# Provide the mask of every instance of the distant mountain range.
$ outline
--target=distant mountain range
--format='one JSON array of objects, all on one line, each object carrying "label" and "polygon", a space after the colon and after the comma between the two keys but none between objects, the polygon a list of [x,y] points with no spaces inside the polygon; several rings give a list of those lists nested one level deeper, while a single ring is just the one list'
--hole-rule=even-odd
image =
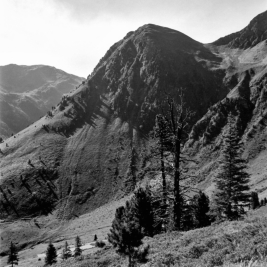
[{"label": "distant mountain range", "polygon": [[[256,17],[241,31],[222,38],[210,44],[203,44],[178,31],[151,24],[147,24],[128,34],[109,49],[92,72],[83,83],[61,99],[48,114],[4,142],[0,145],[1,191],[6,197],[0,204],[1,218],[16,218],[26,216],[35,216],[52,212],[55,218],[74,218],[112,201],[128,195],[143,181],[152,181],[156,174],[151,175],[151,171],[157,168],[150,147],[152,141],[150,132],[155,124],[155,117],[161,108],[162,99],[168,94],[175,96],[179,87],[184,89],[185,102],[195,113],[192,123],[192,128],[186,148],[192,159],[196,159],[198,171],[192,185],[210,194],[214,187],[213,179],[217,171],[220,152],[228,114],[232,112],[236,118],[245,147],[244,156],[248,161],[251,178],[251,188],[258,191],[261,197],[267,197],[267,42],[266,38],[267,26],[267,11]],[[11,88],[18,88],[13,91],[3,88],[10,95],[24,90],[28,87],[17,81]],[[41,87],[42,74],[35,82]],[[53,82],[58,84],[56,77]],[[81,80],[74,79],[79,84]],[[22,85],[19,90],[18,84]]]},{"label": "distant mountain range", "polygon": [[5,66],[0,66],[0,130],[0,137],[9,137],[12,133],[14,134],[25,128],[30,124],[37,120],[41,117],[49,110],[60,101],[62,95],[68,93],[82,82],[84,79],[80,77],[70,74],[56,68],[42,65],[28,66],[21,66],[12,64]]}]

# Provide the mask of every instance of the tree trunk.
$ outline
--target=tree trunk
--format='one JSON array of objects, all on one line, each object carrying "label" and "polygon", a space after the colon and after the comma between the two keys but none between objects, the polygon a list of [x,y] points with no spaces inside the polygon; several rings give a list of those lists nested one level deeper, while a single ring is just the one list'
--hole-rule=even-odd
[{"label": "tree trunk", "polygon": [[129,262],[128,267],[132,267],[132,257],[130,253],[129,255]]},{"label": "tree trunk", "polygon": [[166,179],[165,167],[164,158],[164,150],[162,136],[160,139],[161,146],[160,149],[161,166],[162,179],[163,195],[163,201],[165,209],[166,209],[167,197]]},{"label": "tree trunk", "polygon": [[178,129],[178,130],[175,142],[174,164],[175,169],[174,178],[174,224],[176,229],[179,230],[180,230],[181,218],[181,207],[180,184],[180,160],[181,148],[180,144],[181,136],[182,129]]}]

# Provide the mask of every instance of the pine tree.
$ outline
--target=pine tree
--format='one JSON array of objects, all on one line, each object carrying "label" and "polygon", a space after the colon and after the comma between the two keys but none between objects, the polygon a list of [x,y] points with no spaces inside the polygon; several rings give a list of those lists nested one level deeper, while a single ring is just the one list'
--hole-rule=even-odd
[{"label": "pine tree", "polygon": [[239,137],[234,117],[231,113],[228,118],[228,124],[227,122],[228,130],[224,137],[224,143],[222,151],[222,156],[220,162],[220,167],[219,172],[216,178],[216,182],[215,201],[217,209],[221,216],[231,220],[236,219],[241,216],[244,210],[243,206],[248,206],[250,201],[249,199],[250,197],[248,193],[249,187],[249,175],[246,171],[247,164],[245,160],[241,157],[243,150],[242,144]]},{"label": "pine tree", "polygon": [[154,228],[153,230],[154,220],[151,196],[149,188],[148,187],[146,188],[140,188],[136,191],[135,192],[133,197],[131,200],[132,210],[137,218],[142,231],[143,235],[148,236],[153,236]]},{"label": "pine tree", "polygon": [[192,207],[191,203],[186,203],[183,197],[180,201],[181,205],[182,216],[181,217],[181,223],[180,230],[187,231],[188,231],[194,228],[194,224],[193,209],[193,205]]},{"label": "pine tree", "polygon": [[52,243],[51,244],[51,240],[47,248],[46,253],[45,264],[47,265],[51,265],[57,262],[57,253],[56,249]]},{"label": "pine tree", "polygon": [[71,257],[72,255],[70,248],[67,241],[66,240],[65,244],[62,254],[62,259],[65,260]]},{"label": "pine tree", "polygon": [[204,227],[210,225],[210,219],[208,213],[210,209],[209,204],[209,199],[207,195],[206,195],[201,191],[196,195],[194,196],[193,201],[193,205],[195,221],[195,225],[197,228]]},{"label": "pine tree", "polygon": [[117,249],[117,253],[128,256],[129,260],[129,267],[133,267],[135,263],[135,258],[136,252],[138,248],[142,243],[143,235],[141,231],[138,219],[135,215],[129,202],[126,202],[126,207],[120,207],[116,210],[115,219],[113,220],[112,227],[108,235],[108,239],[111,244]]},{"label": "pine tree", "polygon": [[14,263],[16,265],[18,265],[18,260],[19,262],[17,249],[16,247],[13,243],[12,241],[9,248],[9,253],[7,262],[9,265],[10,263],[12,267],[13,267]]},{"label": "pine tree", "polygon": [[75,257],[80,256],[82,253],[81,246],[82,246],[80,237],[78,236],[76,236],[75,241],[74,258]]},{"label": "pine tree", "polygon": [[260,207],[259,197],[258,196],[257,192],[251,192],[251,207],[253,210],[259,207]]},{"label": "pine tree", "polygon": [[[189,122],[193,114],[189,108],[186,108],[186,105],[184,101],[184,97],[181,88],[177,92],[177,100],[178,104],[174,102],[174,97],[167,96],[162,108],[162,113],[160,116],[160,123],[165,127],[160,127],[165,130],[162,136],[166,138],[164,141],[169,157],[164,157],[165,159],[169,158],[169,165],[171,166],[172,170],[170,174],[173,176],[174,183],[173,194],[173,217],[174,227],[177,231],[181,229],[182,217],[182,203],[180,202],[188,188],[182,185],[182,182],[186,179],[190,178],[183,164],[188,159],[184,153],[183,148],[188,138]],[[165,160],[160,160],[162,162]]]},{"label": "pine tree", "polygon": [[163,115],[159,114],[156,117],[156,121],[154,131],[154,135],[158,140],[157,144],[156,145],[158,151],[155,153],[159,154],[160,158],[160,167],[162,179],[163,203],[164,207],[166,210],[167,197],[167,193],[166,174],[165,153],[168,149],[169,139],[170,135],[167,130],[167,125]]}]

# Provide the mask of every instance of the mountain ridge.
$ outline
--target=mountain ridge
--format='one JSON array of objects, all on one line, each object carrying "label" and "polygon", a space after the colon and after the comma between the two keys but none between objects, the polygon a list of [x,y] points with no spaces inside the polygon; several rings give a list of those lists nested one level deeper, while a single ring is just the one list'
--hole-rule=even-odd
[{"label": "mountain ridge", "polygon": [[43,65],[35,65],[31,66],[11,64],[4,66],[0,66],[0,91],[1,111],[0,132],[0,136],[5,138],[16,133],[41,117],[53,106],[57,104],[61,98],[63,94],[67,93],[72,89],[79,85],[83,80],[83,78],[67,73],[54,67]]},{"label": "mountain ridge", "polygon": [[256,45],[267,38],[267,11],[264,11],[251,20],[248,26],[247,26],[239,32],[233,33],[224,37],[220,38],[211,44],[220,45],[226,45],[232,48],[239,48],[246,49],[250,47],[252,47]]}]

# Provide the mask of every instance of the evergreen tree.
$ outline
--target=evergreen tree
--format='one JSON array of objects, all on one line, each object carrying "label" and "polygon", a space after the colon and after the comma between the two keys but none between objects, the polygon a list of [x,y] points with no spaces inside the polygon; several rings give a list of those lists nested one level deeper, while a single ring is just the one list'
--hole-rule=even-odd
[{"label": "evergreen tree", "polygon": [[194,196],[193,200],[193,204],[195,221],[195,225],[197,228],[204,227],[210,225],[210,219],[208,213],[210,209],[209,204],[209,199],[207,195],[206,195],[201,191],[196,195]]},{"label": "evergreen tree", "polygon": [[221,216],[231,220],[236,219],[241,216],[243,211],[244,211],[243,207],[248,206],[249,202],[249,196],[248,192],[249,188],[249,175],[246,171],[247,164],[245,160],[241,156],[243,151],[242,148],[242,144],[239,137],[234,117],[231,113],[228,118],[227,128],[228,127],[227,133],[224,136],[224,143],[222,151],[222,156],[220,161],[220,165],[219,172],[216,178],[216,185],[215,198],[216,207]]},{"label": "evergreen tree", "polygon": [[75,257],[80,256],[82,253],[81,246],[82,246],[80,237],[78,236],[76,236],[75,241],[74,258]]},{"label": "evergreen tree", "polygon": [[48,246],[46,251],[45,264],[47,265],[51,265],[57,262],[57,253],[56,249],[52,243],[51,244],[51,240]]},{"label": "evergreen tree", "polygon": [[142,244],[143,235],[140,229],[139,221],[134,213],[132,208],[128,200],[126,203],[126,207],[119,207],[116,211],[115,218],[112,223],[112,227],[108,235],[108,239],[111,244],[117,249],[117,253],[128,256],[129,260],[129,267],[133,267],[135,263],[135,257],[137,254],[138,247]]},{"label": "evergreen tree", "polygon": [[156,145],[157,150],[155,154],[159,154],[160,158],[160,167],[162,179],[163,203],[164,207],[166,210],[167,200],[167,190],[166,179],[165,152],[170,149],[169,148],[169,142],[170,134],[168,133],[166,120],[163,118],[165,117],[160,114],[159,113],[156,117],[156,121],[154,131],[154,135],[158,140],[157,144]]},{"label": "evergreen tree", "polygon": [[253,210],[261,206],[260,205],[258,194],[257,192],[251,192],[251,207]]},{"label": "evergreen tree", "polygon": [[62,259],[65,260],[71,257],[72,255],[70,248],[67,241],[66,240],[65,244],[62,254]]},{"label": "evergreen tree", "polygon": [[148,187],[146,188],[140,188],[136,191],[135,192],[133,197],[131,200],[132,212],[134,212],[136,217],[137,217],[139,225],[144,236],[153,236],[153,230],[154,220],[153,213],[151,196],[149,188]]},{"label": "evergreen tree", "polygon": [[16,265],[18,265],[18,260],[19,262],[17,249],[16,247],[13,243],[12,241],[10,244],[9,251],[9,253],[7,262],[9,265],[10,263],[12,267],[13,267],[14,263]]},{"label": "evergreen tree", "polygon": [[194,228],[194,223],[193,210],[193,206],[188,202],[187,204],[183,198],[182,198],[180,202],[181,204],[181,209],[182,213],[181,220],[181,225],[180,229],[184,231],[188,231]]},{"label": "evergreen tree", "polygon": [[183,148],[185,144],[188,139],[189,122],[193,114],[189,108],[186,108],[186,105],[184,101],[184,97],[181,88],[177,92],[177,103],[174,102],[174,97],[167,96],[166,100],[163,105],[164,105],[162,114],[160,116],[160,123],[165,127],[160,127],[165,130],[162,135],[167,139],[163,141],[167,146],[169,157],[165,157],[165,159],[169,158],[169,165],[171,166],[172,170],[170,174],[172,175],[174,180],[173,197],[173,217],[174,227],[177,231],[181,229],[182,221],[182,203],[180,202],[188,188],[182,185],[182,182],[186,179],[191,178],[184,167],[183,163],[189,160],[184,153]]}]

